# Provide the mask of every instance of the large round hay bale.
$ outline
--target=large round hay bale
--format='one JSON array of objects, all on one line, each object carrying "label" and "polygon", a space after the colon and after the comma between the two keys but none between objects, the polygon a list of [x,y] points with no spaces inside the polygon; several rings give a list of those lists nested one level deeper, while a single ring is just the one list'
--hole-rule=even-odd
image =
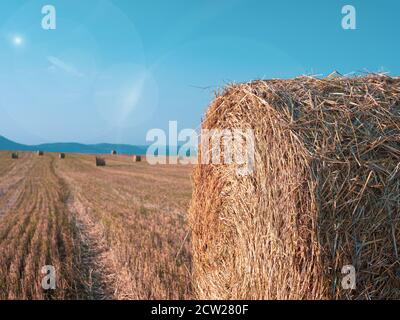
[{"label": "large round hay bale", "polygon": [[[400,299],[400,78],[370,75],[366,77],[322,79],[303,77],[291,80],[256,81],[227,87],[209,107],[202,125],[202,129],[251,129],[254,134],[254,169],[247,175],[237,175],[237,164],[208,164],[203,161],[205,151],[199,148],[199,162],[194,171],[194,190],[190,213],[194,253],[194,285],[199,299]],[[355,273],[355,283],[342,272],[351,270],[353,265]]]},{"label": "large round hay bale", "polygon": [[95,162],[96,162],[96,166],[99,167],[107,166],[106,165],[106,160],[104,158],[96,157]]}]

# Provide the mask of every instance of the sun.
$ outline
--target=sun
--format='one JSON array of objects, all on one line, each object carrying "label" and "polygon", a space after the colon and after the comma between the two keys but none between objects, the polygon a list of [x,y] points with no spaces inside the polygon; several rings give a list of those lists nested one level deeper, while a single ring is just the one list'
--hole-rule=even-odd
[{"label": "sun", "polygon": [[13,43],[17,46],[19,46],[23,44],[23,38],[19,36],[15,36],[13,39]]}]

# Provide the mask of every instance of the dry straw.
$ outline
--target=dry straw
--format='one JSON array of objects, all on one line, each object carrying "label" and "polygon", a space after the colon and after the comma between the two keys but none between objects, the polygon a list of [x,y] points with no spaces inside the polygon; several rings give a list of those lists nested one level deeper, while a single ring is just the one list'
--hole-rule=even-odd
[{"label": "dry straw", "polygon": [[99,167],[106,166],[106,162],[104,158],[96,157],[96,166]]},{"label": "dry straw", "polygon": [[[255,167],[252,175],[240,177],[235,174],[235,165],[198,165],[194,172],[194,193],[190,213],[194,251],[194,283],[199,299],[400,299],[400,79],[381,75],[368,75],[363,77],[318,79],[309,77],[302,77],[291,80],[256,81],[227,87],[210,106],[202,126],[205,129],[253,129],[255,136]],[[356,290],[344,289],[342,285],[343,275],[341,271],[344,265],[354,265],[356,272]]]}]

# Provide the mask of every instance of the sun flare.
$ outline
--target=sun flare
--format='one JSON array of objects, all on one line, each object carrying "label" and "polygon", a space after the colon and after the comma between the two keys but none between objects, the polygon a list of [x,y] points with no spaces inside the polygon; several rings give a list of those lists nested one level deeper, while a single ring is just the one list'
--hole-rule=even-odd
[{"label": "sun flare", "polygon": [[23,38],[19,36],[15,36],[13,39],[13,43],[17,46],[19,46],[23,44]]}]

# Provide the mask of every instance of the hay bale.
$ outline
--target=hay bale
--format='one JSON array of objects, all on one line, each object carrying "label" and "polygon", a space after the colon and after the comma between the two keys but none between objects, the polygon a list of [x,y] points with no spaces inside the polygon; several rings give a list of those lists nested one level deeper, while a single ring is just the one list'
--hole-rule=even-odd
[{"label": "hay bale", "polygon": [[331,80],[342,77],[344,76],[339,72],[335,70],[326,77],[326,80]]},{"label": "hay bale", "polygon": [[[255,81],[250,83],[230,86],[211,104],[202,125],[203,129],[250,128],[254,130],[255,160],[253,174],[246,176],[237,176],[235,164],[225,165],[198,164],[193,175],[194,189],[190,213],[194,255],[194,280],[198,298],[205,299],[400,299],[400,79],[377,75],[370,75],[366,77],[321,79],[306,77],[288,80]],[[345,265],[354,265],[356,273],[356,290],[349,290],[341,286],[344,276],[341,271]],[[199,164],[203,157],[199,148]]]},{"label": "hay bale", "polygon": [[60,159],[65,159],[66,156],[65,153],[60,153],[59,156]]},{"label": "hay bale", "polygon": [[116,150],[112,150],[111,153],[111,155],[117,155],[117,151]]},{"label": "hay bale", "polygon": [[138,155],[134,155],[133,157],[133,161],[136,162],[141,162],[142,160],[142,156]]},{"label": "hay bale", "polygon": [[37,150],[37,155],[39,156],[43,156],[44,154],[44,152],[39,150],[38,152]]},{"label": "hay bale", "polygon": [[19,157],[18,153],[12,153],[11,156],[12,159],[18,159]]},{"label": "hay bale", "polygon": [[106,162],[104,158],[96,157],[96,165],[97,167],[102,166],[106,166]]}]

